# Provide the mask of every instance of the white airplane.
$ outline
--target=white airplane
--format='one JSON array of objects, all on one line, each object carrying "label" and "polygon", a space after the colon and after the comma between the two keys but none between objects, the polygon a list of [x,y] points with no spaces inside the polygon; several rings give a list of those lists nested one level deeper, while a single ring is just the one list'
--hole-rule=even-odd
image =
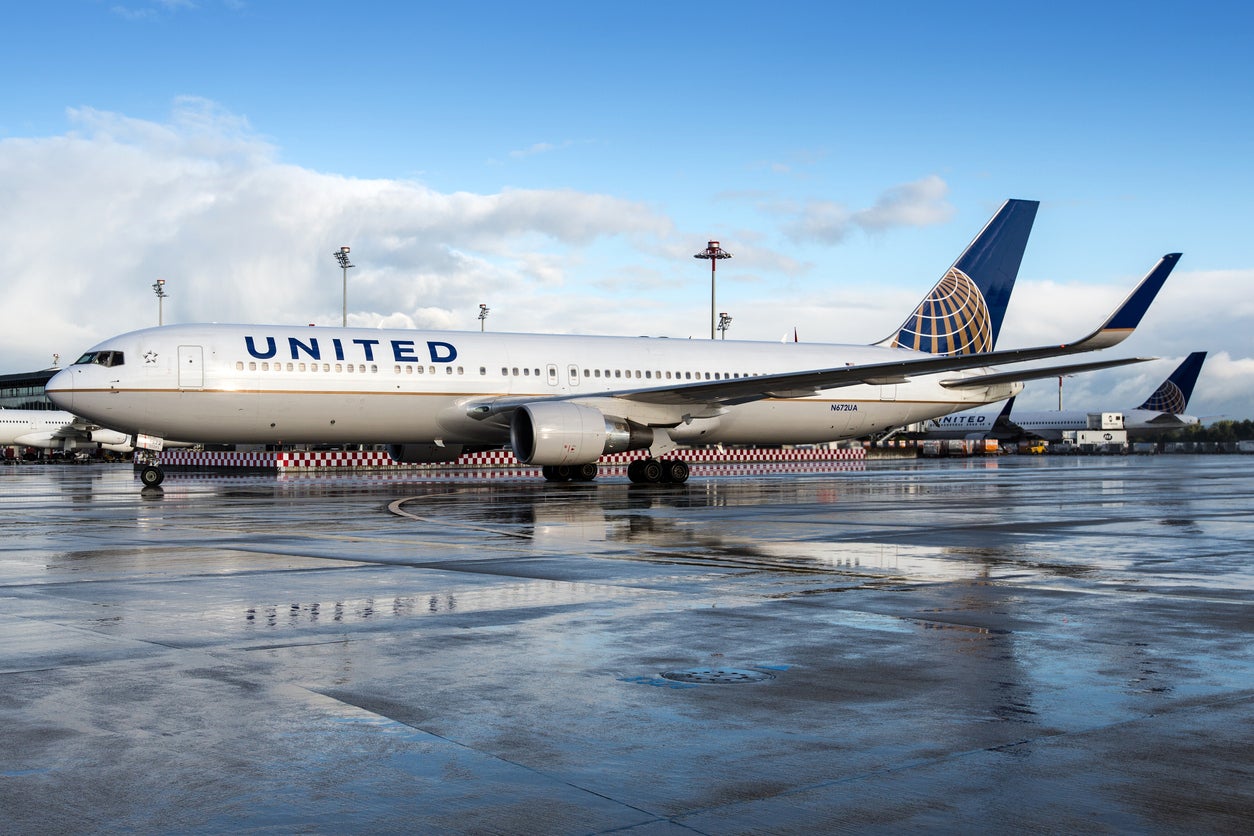
[{"label": "white airplane", "polygon": [[1090,429],[1090,415],[1118,413],[1122,419],[1122,427],[1130,436],[1141,435],[1175,429],[1200,423],[1199,417],[1184,414],[1206,356],[1206,352],[1192,352],[1145,401],[1135,408],[1116,410],[1019,412],[1012,415],[1014,398],[1010,399],[1000,413],[959,413],[938,418],[924,423],[924,431],[929,438],[959,438],[982,437],[1011,438],[1022,436],[1032,436],[1051,441],[1060,441],[1064,432]]},{"label": "white airplane", "polygon": [[31,447],[54,450],[72,450],[97,445],[104,449],[119,452],[131,452],[131,434],[96,426],[66,411],[54,410],[0,409],[0,447],[10,446]]},{"label": "white airplane", "polygon": [[49,381],[45,391],[57,406],[135,434],[144,486],[161,484],[159,452],[166,437],[225,443],[387,443],[397,461],[449,461],[464,451],[509,447],[521,462],[541,466],[547,480],[592,480],[602,454],[648,449],[628,470],[633,482],[684,482],[690,470],[682,459],[669,456],[680,445],[817,443],[849,438],[1005,399],[1021,391],[1024,380],[1141,361],[1136,358],[1006,373],[988,367],[1104,349],[1119,343],[1133,331],[1180,256],[1172,253],[1162,258],[1103,326],[1075,343],[1005,351],[993,350],[1038,204],[1014,199],[1006,202],[899,329],[875,345],[685,340],[663,338],[294,327],[278,325],[175,325],[134,331],[102,341]]}]

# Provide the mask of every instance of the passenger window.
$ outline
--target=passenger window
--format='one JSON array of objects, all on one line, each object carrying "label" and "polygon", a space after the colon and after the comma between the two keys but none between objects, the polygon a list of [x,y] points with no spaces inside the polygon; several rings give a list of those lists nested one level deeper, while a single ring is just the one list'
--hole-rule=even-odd
[{"label": "passenger window", "polygon": [[248,365],[249,371],[256,371],[257,365],[255,361],[250,361]]},{"label": "passenger window", "polygon": [[242,371],[243,369],[243,362],[241,361],[237,361],[236,364],[236,370],[238,371]]},{"label": "passenger window", "polygon": [[269,369],[269,363],[267,362],[262,362],[261,366],[261,370],[264,371],[268,371]]}]

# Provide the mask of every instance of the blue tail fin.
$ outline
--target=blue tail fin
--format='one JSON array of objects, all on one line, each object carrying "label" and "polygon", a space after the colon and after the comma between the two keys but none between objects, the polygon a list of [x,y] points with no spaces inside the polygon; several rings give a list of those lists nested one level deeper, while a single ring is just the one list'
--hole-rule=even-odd
[{"label": "blue tail fin", "polygon": [[1195,352],[1190,354],[1138,409],[1180,414],[1185,411],[1206,356],[1206,352]]},{"label": "blue tail fin", "polygon": [[900,328],[879,344],[942,355],[963,355],[986,352],[994,349],[1038,207],[1039,201],[1007,200]]}]

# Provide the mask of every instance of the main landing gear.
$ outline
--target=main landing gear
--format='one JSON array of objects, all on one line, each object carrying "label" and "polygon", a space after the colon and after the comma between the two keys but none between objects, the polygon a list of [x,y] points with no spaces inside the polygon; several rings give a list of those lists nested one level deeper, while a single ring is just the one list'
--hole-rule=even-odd
[{"label": "main landing gear", "polygon": [[645,458],[633,460],[628,467],[627,474],[631,482],[638,484],[653,484],[662,483],[683,484],[689,479],[690,470],[687,463],[679,459],[661,459]]},{"label": "main landing gear", "polygon": [[[628,466],[627,474],[631,482],[639,484],[656,484],[660,483],[683,484],[689,479],[690,469],[686,462],[678,459],[662,459],[645,458],[633,460]],[[599,468],[594,462],[580,465],[568,465],[542,466],[542,473],[545,479],[551,482],[590,482],[598,476]]]},{"label": "main landing gear", "polygon": [[542,473],[545,479],[552,482],[564,482],[568,481],[587,482],[594,480],[597,476],[599,471],[598,465],[594,463],[587,463],[578,465],[568,465],[542,466]]}]

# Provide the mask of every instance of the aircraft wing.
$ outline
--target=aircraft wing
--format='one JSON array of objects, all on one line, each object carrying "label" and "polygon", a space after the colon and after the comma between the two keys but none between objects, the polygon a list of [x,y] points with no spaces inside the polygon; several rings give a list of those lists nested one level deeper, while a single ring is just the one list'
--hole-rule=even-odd
[{"label": "aircraft wing", "polygon": [[[912,358],[883,363],[862,364],[832,368],[672,386],[610,392],[606,396],[646,403],[670,405],[703,404],[731,405],[769,398],[805,397],[823,390],[859,384],[884,385],[906,382],[911,376],[1032,361],[1103,349],[1116,345],[1132,334],[1181,256],[1178,252],[1162,257],[1110,317],[1096,330],[1077,341],[1067,344],[953,356],[920,354]],[[1031,371],[1011,375],[1010,380],[1025,380]],[[1112,366],[1136,361],[1111,361]],[[986,377],[980,385],[989,385]]]},{"label": "aircraft wing", "polygon": [[[830,368],[644,388],[637,388],[598,393],[597,398],[611,398],[661,406],[726,406],[773,398],[797,398],[811,396],[820,391],[860,384],[887,385],[907,382],[913,376],[1039,360],[1108,348],[1125,340],[1135,329],[1180,257],[1178,252],[1162,257],[1110,317],[1095,331],[1075,342],[1066,344],[961,355],[938,355],[913,352],[908,358],[881,363],[857,364]],[[502,415],[523,404],[536,402],[536,397],[503,397],[473,406],[472,411],[482,418]],[[1010,380],[1028,380],[1034,371],[1028,370],[1004,378]],[[977,385],[986,386],[1001,373],[983,377]],[[1118,365],[1139,360],[1108,361],[1106,365]],[[558,400],[580,400],[582,396],[573,394]],[[1106,367],[1093,364],[1091,368]]]}]

